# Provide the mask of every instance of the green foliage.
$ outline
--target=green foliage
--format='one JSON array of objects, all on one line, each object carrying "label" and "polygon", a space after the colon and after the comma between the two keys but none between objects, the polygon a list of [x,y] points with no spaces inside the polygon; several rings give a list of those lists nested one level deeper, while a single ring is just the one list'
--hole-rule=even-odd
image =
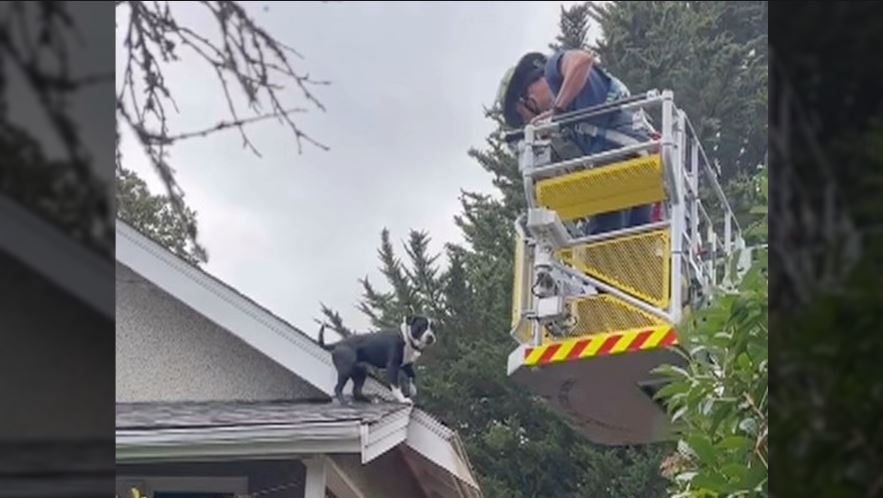
[{"label": "green foliage", "polygon": [[189,236],[191,228],[195,230],[197,213],[185,205],[182,213],[174,208],[168,196],[151,194],[145,182],[135,173],[118,164],[116,170],[116,195],[118,207],[118,216],[145,235],[151,238],[190,263],[196,265],[208,262],[208,256],[206,250]]},{"label": "green foliage", "polygon": [[[781,482],[773,492],[779,496],[879,496],[881,488],[879,454],[883,439],[878,407],[883,399],[883,385],[878,374],[879,352],[883,347],[883,338],[874,332],[883,318],[883,295],[880,291],[883,247],[883,236],[872,228],[880,225],[880,197],[876,190],[883,176],[883,128],[876,127],[863,134],[843,133],[827,144],[832,157],[837,157],[843,174],[838,174],[852,219],[864,229],[863,254],[857,265],[843,281],[826,289],[803,306],[774,311],[771,326],[776,332],[770,339],[770,346],[776,354],[773,384],[776,408],[770,422],[774,434],[777,457],[795,464],[776,467],[776,482]],[[821,256],[828,257],[837,251],[837,247],[824,247]]]},{"label": "green foliage", "polygon": [[[503,142],[499,133],[493,133],[486,140],[486,149],[471,148],[467,154],[477,162],[486,171],[493,175],[493,184],[503,196],[502,206],[506,206],[507,213],[515,213],[523,210],[526,205],[523,188],[521,175],[518,169],[517,158],[511,153]],[[489,117],[496,118],[495,114],[488,113]]]},{"label": "green foliage", "polygon": [[879,496],[881,490],[879,453],[883,443],[883,428],[880,423],[879,406],[883,399],[883,384],[878,373],[883,339],[875,332],[883,319],[883,295],[880,291],[881,259],[883,240],[878,236],[866,245],[866,256],[845,284],[847,290],[819,296],[808,306],[774,317],[771,325],[775,331],[770,346],[776,354],[777,366],[774,370],[774,394],[776,409],[770,424],[775,435],[776,458],[795,464],[776,467],[776,482],[785,481],[774,489],[776,495],[792,497],[815,496]]},{"label": "green foliage", "polygon": [[748,182],[751,187],[750,198],[755,199],[756,203],[749,211],[749,222],[745,233],[748,245],[750,245],[755,242],[764,242],[768,240],[769,187],[768,182],[768,169],[764,169],[761,174],[753,178]]},{"label": "green foliage", "polygon": [[339,313],[330,308],[323,303],[320,303],[321,312],[325,316],[325,320],[316,320],[319,325],[324,325],[344,337],[347,337],[353,334],[353,331],[345,326]]},{"label": "green foliage", "polygon": [[758,174],[751,175],[741,174],[730,182],[725,191],[727,198],[740,226],[744,228],[744,236],[748,245],[765,242],[767,238],[768,227],[764,221],[757,220],[759,215],[766,215],[768,190],[768,170],[764,169]]},{"label": "green foliage", "polygon": [[[776,466],[773,493],[780,497],[829,496],[881,496],[880,450],[883,446],[883,427],[880,423],[879,407],[883,399],[883,383],[878,373],[883,337],[876,332],[883,317],[883,294],[880,290],[883,267],[883,240],[880,187],[883,183],[883,125],[879,120],[883,104],[878,85],[883,73],[881,64],[856,64],[874,57],[883,42],[883,32],[875,21],[883,12],[883,4],[872,2],[803,4],[800,9],[774,8],[773,23],[788,23],[789,29],[775,36],[774,50],[805,110],[817,114],[818,133],[815,144],[832,160],[830,176],[803,146],[789,150],[804,191],[818,199],[833,180],[842,195],[842,205],[863,236],[860,261],[845,279],[825,287],[822,292],[801,306],[773,308],[771,326],[776,332],[770,340],[776,363],[771,384],[776,406],[770,423],[775,439],[776,458],[790,464]],[[814,248],[820,260],[834,257],[840,250],[836,243]],[[849,29],[831,30],[829,26],[845,26]]]},{"label": "green foliage", "polygon": [[761,254],[757,263],[744,278],[739,294],[718,295],[708,308],[700,310],[686,320],[679,329],[686,366],[664,366],[658,370],[671,382],[656,395],[665,401],[678,430],[679,438],[677,461],[672,473],[675,496],[691,497],[742,496],[766,496],[768,473],[768,307],[767,297],[766,255]]},{"label": "green foliage", "polygon": [[[769,368],[768,347],[769,328],[768,287],[768,258],[766,250],[762,250],[741,282],[737,293],[718,294],[709,306],[688,317],[679,327],[682,354],[685,360],[682,366],[666,365],[658,370],[671,382],[657,393],[657,397],[665,402],[679,435],[678,451],[669,461],[668,476],[672,478],[674,497],[768,496],[768,433]],[[767,170],[752,183],[761,202],[751,211],[754,215],[749,231],[761,240],[766,240],[768,203]]]},{"label": "green foliage", "polygon": [[560,32],[556,38],[556,42],[549,45],[549,48],[554,51],[574,49],[583,49],[587,48],[586,40],[589,28],[589,6],[586,2],[581,4],[575,4],[568,8],[561,7],[559,26]]}]

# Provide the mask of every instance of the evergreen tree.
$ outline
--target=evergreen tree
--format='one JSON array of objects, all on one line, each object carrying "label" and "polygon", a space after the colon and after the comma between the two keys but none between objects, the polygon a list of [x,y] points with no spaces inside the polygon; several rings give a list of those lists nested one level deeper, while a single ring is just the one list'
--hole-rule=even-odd
[{"label": "evergreen tree", "polygon": [[152,194],[145,183],[136,173],[117,164],[116,171],[116,197],[119,217],[141,232],[192,264],[197,265],[208,261],[207,251],[189,236],[191,229],[195,230],[197,225],[196,212],[184,204],[182,199],[183,212],[174,208],[168,196]]},{"label": "evergreen tree", "polygon": [[[460,432],[487,496],[505,498],[550,496],[595,497],[629,497],[662,496],[666,485],[657,470],[662,457],[669,450],[666,446],[618,449],[596,448],[573,431],[557,414],[506,377],[504,366],[514,343],[508,336],[512,284],[511,221],[501,203],[473,194],[463,198],[464,213],[459,219],[470,247],[447,246],[449,269],[440,275],[434,257],[427,253],[428,236],[414,231],[405,247],[407,265],[393,253],[388,231],[382,232],[380,256],[382,271],[392,291],[380,295],[365,278],[362,308],[376,325],[396,325],[404,309],[427,309],[431,305],[424,299],[437,293],[442,297],[434,317],[439,320],[439,342],[417,367],[421,389],[417,404],[441,417],[442,421]],[[400,297],[409,301],[414,308],[403,306]],[[422,280],[420,275],[435,275]]]},{"label": "evergreen tree", "polygon": [[[461,197],[462,213],[454,218],[467,243],[445,247],[448,269],[441,273],[436,262],[440,256],[427,254],[428,234],[412,231],[405,247],[407,265],[395,255],[388,230],[382,231],[379,255],[381,270],[391,291],[381,292],[363,278],[363,297],[360,307],[376,326],[394,324],[406,310],[428,310],[439,320],[439,342],[417,367],[421,389],[417,402],[460,433],[478,473],[484,494],[490,498],[565,497],[584,498],[663,497],[667,482],[658,474],[662,456],[672,451],[669,445],[611,449],[592,445],[566,424],[562,417],[537,398],[512,382],[505,373],[506,359],[516,343],[507,335],[510,327],[514,237],[513,222],[525,205],[517,161],[496,131],[489,136],[483,149],[471,149],[468,155],[493,176],[493,182],[502,194],[502,199],[465,191]],[[584,46],[588,23],[586,6],[562,9],[560,47]],[[488,116],[499,121],[497,116],[489,111]]]},{"label": "evergreen tree", "polygon": [[582,4],[576,4],[568,8],[562,6],[560,16],[559,25],[560,33],[556,38],[556,42],[549,45],[549,48],[555,51],[571,49],[583,49],[587,48],[587,38],[589,26],[589,6],[586,2]]},{"label": "evergreen tree", "polygon": [[[767,153],[768,20],[767,1],[747,1],[679,2],[651,1],[647,2],[588,2],[590,13],[600,24],[604,36],[595,47],[604,65],[636,93],[654,88],[675,90],[675,101],[689,116],[710,159],[720,164],[723,181],[754,175]],[[753,205],[753,200],[744,202],[746,209]]]}]

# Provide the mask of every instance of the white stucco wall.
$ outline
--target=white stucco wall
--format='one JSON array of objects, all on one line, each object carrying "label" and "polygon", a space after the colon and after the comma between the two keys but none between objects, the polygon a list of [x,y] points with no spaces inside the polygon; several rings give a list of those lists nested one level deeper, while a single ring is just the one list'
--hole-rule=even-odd
[{"label": "white stucco wall", "polygon": [[120,402],[146,401],[260,400],[320,397],[321,393],[239,339],[145,280],[126,266],[116,263],[116,399]]}]

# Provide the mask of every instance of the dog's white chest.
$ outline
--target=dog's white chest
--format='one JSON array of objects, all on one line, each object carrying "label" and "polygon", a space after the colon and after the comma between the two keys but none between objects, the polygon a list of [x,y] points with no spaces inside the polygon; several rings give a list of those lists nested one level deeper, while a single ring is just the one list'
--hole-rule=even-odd
[{"label": "dog's white chest", "polygon": [[421,352],[412,347],[410,343],[406,342],[404,348],[402,359],[402,365],[411,364],[415,363],[417,359],[421,356]]},{"label": "dog's white chest", "polygon": [[402,365],[413,364],[421,356],[421,352],[411,343],[406,325],[403,323],[401,330],[404,344],[402,358]]}]

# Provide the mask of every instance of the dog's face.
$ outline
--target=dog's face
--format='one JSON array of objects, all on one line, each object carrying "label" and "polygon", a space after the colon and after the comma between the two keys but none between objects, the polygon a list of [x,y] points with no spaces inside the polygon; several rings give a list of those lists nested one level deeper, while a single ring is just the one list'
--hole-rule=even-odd
[{"label": "dog's face", "polygon": [[406,324],[408,327],[408,332],[418,347],[423,348],[436,342],[436,337],[432,327],[432,321],[428,317],[416,315],[406,317]]}]

